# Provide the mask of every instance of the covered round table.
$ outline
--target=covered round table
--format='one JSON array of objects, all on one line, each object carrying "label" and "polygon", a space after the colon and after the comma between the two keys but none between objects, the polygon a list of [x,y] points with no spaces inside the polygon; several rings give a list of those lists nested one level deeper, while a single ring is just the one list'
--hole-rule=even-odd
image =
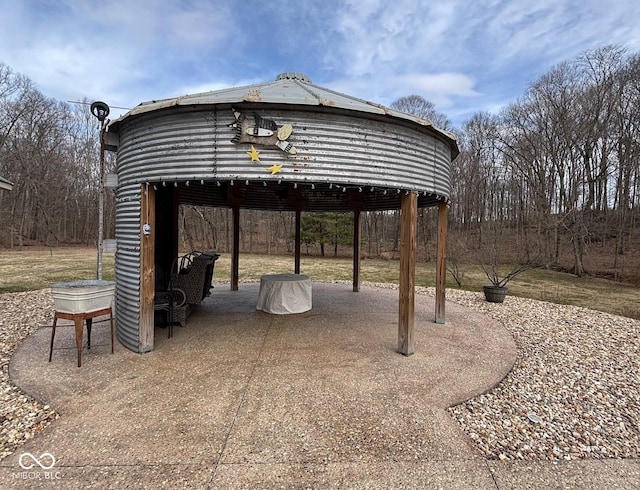
[{"label": "covered round table", "polygon": [[259,295],[256,309],[275,314],[285,314],[300,313],[308,311],[312,308],[312,285],[309,276],[298,274],[270,274],[261,276]]}]

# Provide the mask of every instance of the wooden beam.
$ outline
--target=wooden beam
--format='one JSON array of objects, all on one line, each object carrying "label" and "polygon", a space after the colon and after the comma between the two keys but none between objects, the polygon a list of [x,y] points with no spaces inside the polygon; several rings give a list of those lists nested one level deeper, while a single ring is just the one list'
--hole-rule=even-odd
[{"label": "wooden beam", "polygon": [[239,254],[240,242],[239,238],[240,224],[240,210],[239,206],[235,205],[232,207],[233,219],[233,241],[232,246],[231,269],[231,291],[238,291],[239,275]]},{"label": "wooden beam", "polygon": [[242,205],[246,203],[246,186],[244,182],[240,181],[235,182],[231,181],[227,186],[227,201],[232,209],[233,232],[232,245],[231,270],[231,281],[230,288],[233,292],[238,290],[239,276],[239,265],[240,243],[239,237],[240,231],[240,209]]},{"label": "wooden beam", "polygon": [[357,190],[354,188],[348,190],[347,201],[354,213],[353,234],[353,292],[359,292],[360,288],[361,256],[361,211],[364,205],[364,199],[361,187]]},{"label": "wooden beam", "polygon": [[301,210],[296,208],[295,215],[295,242],[294,265],[294,274],[300,274],[301,254]]},{"label": "wooden beam", "polygon": [[445,202],[440,202],[438,210],[438,224],[437,247],[436,294],[435,309],[435,323],[441,324],[445,324],[445,305],[446,301],[445,297],[446,285],[446,248],[448,224],[448,209]]},{"label": "wooden beam", "polygon": [[141,190],[140,242],[140,296],[139,329],[138,352],[143,353],[153,350],[154,344],[154,308],[155,286],[155,237],[156,233],[155,226],[155,191],[152,185],[142,183]]},{"label": "wooden beam", "polygon": [[414,326],[415,275],[417,220],[417,195],[412,192],[402,195],[401,200],[400,260],[399,307],[398,338],[398,351],[407,356],[413,354],[415,349]]},{"label": "wooden beam", "polygon": [[354,210],[353,233],[353,292],[360,292],[360,282],[361,260],[361,219],[360,221],[361,212],[359,208]]}]

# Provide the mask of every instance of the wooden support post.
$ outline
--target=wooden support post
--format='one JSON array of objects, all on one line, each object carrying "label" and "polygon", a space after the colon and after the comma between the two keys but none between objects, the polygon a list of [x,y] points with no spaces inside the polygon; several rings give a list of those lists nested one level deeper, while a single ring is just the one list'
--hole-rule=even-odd
[{"label": "wooden support post", "polygon": [[435,309],[435,323],[441,324],[445,324],[445,305],[446,301],[445,297],[446,285],[446,249],[448,222],[448,209],[445,202],[440,202],[438,209],[438,224],[437,247],[436,294]]},{"label": "wooden support post", "polygon": [[238,291],[239,275],[239,251],[240,245],[239,241],[240,223],[240,210],[239,206],[235,205],[232,207],[233,219],[233,242],[232,247],[231,270],[231,291]]},{"label": "wooden support post", "polygon": [[353,292],[360,292],[360,281],[361,259],[361,222],[360,220],[361,212],[359,208],[354,209],[353,234]]},{"label": "wooden support post", "polygon": [[152,185],[142,183],[141,190],[140,240],[140,300],[138,349],[140,353],[150,352],[154,347],[154,308],[155,286],[155,238],[156,234],[155,225],[155,191]]},{"label": "wooden support post", "polygon": [[301,210],[296,208],[295,215],[295,242],[294,265],[294,274],[300,274],[301,254]]},{"label": "wooden support post", "polygon": [[407,356],[413,354],[415,349],[414,326],[415,275],[417,219],[417,195],[412,192],[402,195],[401,200],[400,260],[399,305],[398,338],[398,351]]}]

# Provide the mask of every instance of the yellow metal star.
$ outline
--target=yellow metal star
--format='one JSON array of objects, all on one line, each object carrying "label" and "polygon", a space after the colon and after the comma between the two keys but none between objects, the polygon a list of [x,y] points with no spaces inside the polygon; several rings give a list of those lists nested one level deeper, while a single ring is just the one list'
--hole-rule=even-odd
[{"label": "yellow metal star", "polygon": [[260,152],[256,150],[254,146],[252,144],[251,147],[251,151],[245,153],[251,157],[251,161],[260,161],[259,154]]},{"label": "yellow metal star", "polygon": [[279,164],[275,164],[270,167],[268,167],[268,170],[270,170],[272,175],[281,172],[282,164],[278,165]]}]

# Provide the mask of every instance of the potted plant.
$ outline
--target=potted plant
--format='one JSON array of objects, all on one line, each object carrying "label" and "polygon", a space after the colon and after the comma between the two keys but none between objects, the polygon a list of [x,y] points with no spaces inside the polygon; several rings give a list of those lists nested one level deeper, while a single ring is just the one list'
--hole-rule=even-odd
[{"label": "potted plant", "polygon": [[523,272],[529,269],[530,265],[515,265],[508,273],[503,276],[499,274],[497,263],[492,263],[491,265],[487,266],[483,264],[482,267],[491,284],[483,286],[485,298],[488,302],[498,303],[502,303],[504,300],[508,291],[507,283]]},{"label": "potted plant", "polygon": [[499,303],[503,302],[508,291],[507,284],[513,279],[520,274],[531,268],[533,263],[531,260],[521,260],[514,266],[509,269],[505,274],[501,274],[499,270],[499,264],[503,261],[502,246],[505,240],[509,239],[506,231],[508,228],[502,219],[486,223],[483,235],[486,240],[484,244],[485,259],[481,267],[491,284],[483,286],[485,297],[488,302]]}]

